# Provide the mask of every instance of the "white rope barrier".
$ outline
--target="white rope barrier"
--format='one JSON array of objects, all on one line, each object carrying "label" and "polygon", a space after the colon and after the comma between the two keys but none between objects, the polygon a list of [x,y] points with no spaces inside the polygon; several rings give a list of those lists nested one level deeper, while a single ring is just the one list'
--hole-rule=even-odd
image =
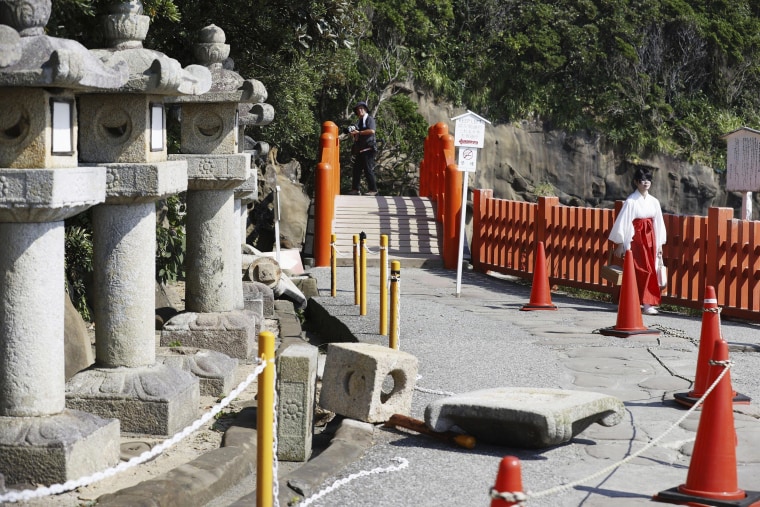
[{"label": "white rope barrier", "polygon": [[336,481],[331,485],[327,487],[298,504],[301,507],[305,507],[324,496],[358,478],[383,473],[389,473],[402,470],[409,467],[409,462],[405,458],[395,457],[390,460],[399,463],[398,465],[394,465],[387,467],[378,467],[368,471],[364,470]]},{"label": "white rope barrier", "polygon": [[336,253],[337,257],[348,257],[338,249],[336,243],[330,243],[330,245],[332,248]]},{"label": "white rope barrier", "polygon": [[[453,396],[457,393],[445,391],[429,389],[415,385],[415,390],[426,393],[447,396]],[[415,380],[419,380],[423,377],[418,374]]]},{"label": "white rope barrier", "polygon": [[0,503],[14,503],[63,493],[84,487],[122,472],[146,462],[160,454],[196,431],[202,426],[211,420],[241,394],[258,376],[267,366],[257,357],[257,365],[252,373],[222,400],[209,411],[205,413],[198,419],[170,438],[153,447],[150,451],[145,451],[140,455],[100,472],[74,480],[70,480],[60,484],[55,484],[45,487],[39,487],[33,490],[11,491],[0,495]]}]

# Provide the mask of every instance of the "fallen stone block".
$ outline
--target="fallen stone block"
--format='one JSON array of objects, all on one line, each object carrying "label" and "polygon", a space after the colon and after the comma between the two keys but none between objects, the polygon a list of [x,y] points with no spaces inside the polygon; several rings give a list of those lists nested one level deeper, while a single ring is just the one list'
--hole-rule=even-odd
[{"label": "fallen stone block", "polygon": [[331,343],[328,348],[319,403],[323,408],[344,416],[366,422],[386,422],[394,413],[409,414],[418,367],[418,361],[416,357],[408,353],[377,345],[361,343]]},{"label": "fallen stone block", "polygon": [[613,426],[621,422],[625,409],[623,403],[615,397],[593,392],[537,388],[501,387],[459,394],[428,404],[425,413],[425,422],[434,431],[446,431],[458,428],[484,442],[522,448],[542,448],[557,445],[568,441],[596,422],[604,426]]}]

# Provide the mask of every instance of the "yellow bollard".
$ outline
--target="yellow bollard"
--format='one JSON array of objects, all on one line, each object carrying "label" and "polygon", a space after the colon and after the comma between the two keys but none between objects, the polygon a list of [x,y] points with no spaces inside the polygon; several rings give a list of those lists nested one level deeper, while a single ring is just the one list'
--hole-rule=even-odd
[{"label": "yellow bollard", "polygon": [[387,335],[388,331],[387,319],[388,307],[388,297],[387,280],[388,276],[387,269],[387,259],[388,239],[388,235],[381,235],[380,240],[380,281],[379,330],[379,335]]},{"label": "yellow bollard", "polygon": [[392,261],[391,265],[390,310],[390,323],[389,346],[391,348],[397,350],[399,349],[399,305],[400,283],[400,261]]},{"label": "yellow bollard", "polygon": [[366,234],[362,231],[360,234],[360,308],[360,315],[364,317],[367,313],[367,278],[366,274],[367,270],[366,247]]},{"label": "yellow bollard", "polygon": [[336,239],[336,235],[331,233],[331,297],[336,297],[337,293],[337,260]]},{"label": "yellow bollard", "polygon": [[273,453],[274,395],[275,363],[274,365],[275,336],[272,332],[264,331],[259,334],[259,356],[266,366],[260,374],[258,379],[257,410],[257,463],[256,470],[257,476],[256,493],[257,507],[271,507],[273,503]]},{"label": "yellow bollard", "polygon": [[355,305],[360,305],[359,268],[359,235],[353,235],[353,263],[354,279]]}]

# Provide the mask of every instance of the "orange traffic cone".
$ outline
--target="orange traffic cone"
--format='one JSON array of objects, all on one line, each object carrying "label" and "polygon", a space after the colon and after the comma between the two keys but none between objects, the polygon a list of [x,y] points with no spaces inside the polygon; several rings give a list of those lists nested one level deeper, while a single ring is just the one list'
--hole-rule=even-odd
[{"label": "orange traffic cone", "polygon": [[519,458],[512,456],[507,456],[501,459],[495,485],[490,491],[491,500],[491,507],[506,507],[520,505],[526,498],[522,488],[521,469]]},{"label": "orange traffic cone", "polygon": [[616,326],[608,328],[604,328],[599,331],[603,335],[621,337],[626,337],[637,334],[658,335],[660,331],[644,327],[643,322],[632,253],[629,249],[625,255],[617,316],[617,321]]},{"label": "orange traffic cone", "polygon": [[[710,358],[714,350],[716,342],[722,339],[720,324],[720,319],[715,288],[709,285],[705,287],[703,314],[695,379],[692,390],[687,393],[675,393],[674,397],[677,402],[687,406],[693,406],[704,394],[708,387],[709,365]],[[749,404],[751,400],[745,395],[733,392],[733,402],[737,404]]]},{"label": "orange traffic cone", "polygon": [[[737,439],[734,424],[730,372],[727,372],[705,400],[700,419],[686,483],[674,488],[660,492],[652,498],[657,501],[687,505],[742,506],[760,506],[760,492],[748,492],[738,488],[737,477],[736,452]],[[720,338],[715,344],[712,356],[714,364],[710,366],[709,384],[715,383],[724,367],[719,363],[728,361],[728,344]]]},{"label": "orange traffic cone", "polygon": [[522,311],[539,310],[557,310],[557,306],[552,304],[549,280],[546,270],[546,260],[544,247],[544,243],[539,241],[536,247],[536,258],[534,268],[534,273],[530,298],[530,302],[521,308]]}]

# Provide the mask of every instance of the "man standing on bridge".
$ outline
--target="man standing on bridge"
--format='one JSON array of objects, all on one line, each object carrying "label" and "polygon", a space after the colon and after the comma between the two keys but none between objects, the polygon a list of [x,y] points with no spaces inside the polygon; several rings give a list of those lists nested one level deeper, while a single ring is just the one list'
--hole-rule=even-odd
[{"label": "man standing on bridge", "polygon": [[365,195],[373,196],[377,194],[377,186],[374,173],[376,146],[375,132],[376,126],[375,119],[368,113],[368,106],[366,102],[362,101],[357,103],[354,109],[355,114],[360,118],[350,133],[354,141],[352,152],[354,156],[354,163],[352,177],[352,187],[349,195],[360,195],[360,182],[362,171],[367,181],[368,190]]}]

